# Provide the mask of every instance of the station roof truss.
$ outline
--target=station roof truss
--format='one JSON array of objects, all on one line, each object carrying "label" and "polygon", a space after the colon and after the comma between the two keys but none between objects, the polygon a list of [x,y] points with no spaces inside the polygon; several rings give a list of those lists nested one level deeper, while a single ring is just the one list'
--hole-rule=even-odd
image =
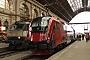
[{"label": "station roof truss", "polygon": [[46,7],[52,12],[58,16],[63,19],[67,22],[70,22],[73,17],[79,13],[85,11],[90,11],[90,0],[35,0],[37,1]]}]

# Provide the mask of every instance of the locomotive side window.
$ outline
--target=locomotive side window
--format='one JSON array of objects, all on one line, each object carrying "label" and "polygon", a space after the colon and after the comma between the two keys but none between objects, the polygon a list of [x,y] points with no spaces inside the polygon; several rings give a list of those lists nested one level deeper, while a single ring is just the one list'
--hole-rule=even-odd
[{"label": "locomotive side window", "polygon": [[60,28],[61,25],[59,23],[55,23],[57,24],[57,28]]},{"label": "locomotive side window", "polygon": [[60,28],[61,25],[57,22],[54,24],[53,30],[59,28]]},{"label": "locomotive side window", "polygon": [[54,31],[56,28],[56,24],[55,22],[53,29]]}]

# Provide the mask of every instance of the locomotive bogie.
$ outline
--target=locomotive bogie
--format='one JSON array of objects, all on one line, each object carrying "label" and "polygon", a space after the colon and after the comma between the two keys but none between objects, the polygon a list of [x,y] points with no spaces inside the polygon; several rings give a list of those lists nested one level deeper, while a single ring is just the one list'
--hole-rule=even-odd
[{"label": "locomotive bogie", "polygon": [[51,40],[48,44],[47,39],[46,41],[38,42],[31,42],[30,45],[31,50],[47,50],[48,51],[53,49],[57,46],[55,44],[55,40]]}]

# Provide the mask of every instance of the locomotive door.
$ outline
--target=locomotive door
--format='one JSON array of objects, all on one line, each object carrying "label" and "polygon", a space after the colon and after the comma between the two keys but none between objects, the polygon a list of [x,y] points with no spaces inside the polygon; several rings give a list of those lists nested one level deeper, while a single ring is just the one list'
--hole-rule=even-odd
[{"label": "locomotive door", "polygon": [[53,37],[52,39],[54,40],[58,40],[60,36],[60,28],[59,23],[56,22],[53,27],[52,34],[53,34],[52,38]]}]

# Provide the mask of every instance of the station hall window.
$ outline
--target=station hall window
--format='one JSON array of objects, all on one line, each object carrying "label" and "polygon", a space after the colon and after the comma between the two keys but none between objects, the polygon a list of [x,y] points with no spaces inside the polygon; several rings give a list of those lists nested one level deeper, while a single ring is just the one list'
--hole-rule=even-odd
[{"label": "station hall window", "polygon": [[24,15],[25,17],[26,13],[26,8],[24,7],[26,7],[24,3],[20,4],[20,15]]},{"label": "station hall window", "polygon": [[33,9],[32,12],[32,19],[36,18],[38,15],[38,11],[35,9]]},{"label": "station hall window", "polygon": [[21,19],[24,20],[27,18],[29,18],[29,11],[28,7],[25,2],[21,2],[20,5],[20,9],[19,7],[20,13],[21,17],[22,15]]},{"label": "station hall window", "polygon": [[0,8],[8,9],[9,11],[9,5],[8,0],[0,0]]}]

